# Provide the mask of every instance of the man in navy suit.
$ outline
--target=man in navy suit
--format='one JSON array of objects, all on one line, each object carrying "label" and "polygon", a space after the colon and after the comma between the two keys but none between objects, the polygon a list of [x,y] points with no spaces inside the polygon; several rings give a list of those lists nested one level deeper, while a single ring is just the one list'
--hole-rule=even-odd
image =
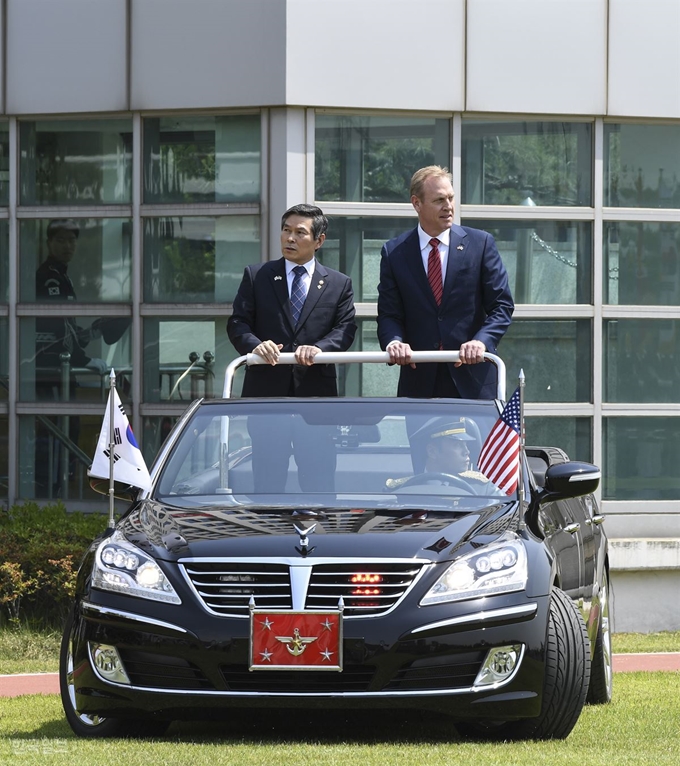
[{"label": "man in navy suit", "polygon": [[[246,372],[242,393],[243,397],[320,396],[338,396],[335,365],[314,365],[313,358],[321,351],[345,351],[351,346],[356,332],[352,282],[346,275],[323,266],[315,257],[325,240],[328,221],[319,207],[300,204],[283,213],[281,228],[281,259],[247,267],[233,305],[233,313],[227,324],[229,339],[240,354],[257,353],[270,364],[249,367]],[[307,491],[332,491],[332,477],[335,465],[335,449],[333,443],[318,444],[299,421],[288,433],[274,433],[266,418],[250,418],[249,427],[253,448],[253,468],[255,487],[258,491],[282,491],[285,486],[291,449],[296,458],[300,486]],[[281,352],[294,352],[297,365],[276,365]]]},{"label": "man in navy suit", "polygon": [[[430,166],[416,171],[411,182],[411,201],[418,215],[419,223],[416,228],[389,241],[383,246],[378,291],[378,335],[381,347],[389,352],[391,363],[401,365],[398,395],[418,398],[447,397],[491,399],[496,395],[496,368],[488,363],[482,364],[484,352],[496,353],[497,346],[510,324],[514,306],[505,269],[492,236],[479,230],[453,224],[454,198],[451,173],[438,166]],[[453,364],[411,364],[411,350],[460,349],[460,362]]]}]

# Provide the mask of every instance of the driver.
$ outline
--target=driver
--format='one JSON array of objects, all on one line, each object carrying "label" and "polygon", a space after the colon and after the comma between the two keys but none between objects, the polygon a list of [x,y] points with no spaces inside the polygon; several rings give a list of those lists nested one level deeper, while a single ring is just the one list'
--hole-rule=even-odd
[{"label": "driver", "polygon": [[[446,485],[450,476],[450,484],[457,485],[462,477],[473,489],[480,489],[490,481],[479,471],[471,470],[471,461],[468,443],[476,441],[474,437],[467,433],[464,417],[451,420],[443,418],[433,418],[411,435],[411,443],[413,448],[425,454],[425,472],[420,475],[420,484],[433,484]],[[396,489],[415,477],[406,477],[398,479],[387,479],[386,489]],[[427,474],[433,474],[429,479]]]}]

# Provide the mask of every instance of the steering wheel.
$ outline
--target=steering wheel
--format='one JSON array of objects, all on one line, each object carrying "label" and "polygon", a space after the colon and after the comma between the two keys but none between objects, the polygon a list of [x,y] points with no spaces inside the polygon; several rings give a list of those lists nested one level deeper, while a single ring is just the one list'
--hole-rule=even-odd
[{"label": "steering wheel", "polygon": [[417,485],[427,484],[433,481],[439,481],[443,484],[457,486],[464,490],[468,493],[474,495],[476,493],[473,487],[464,479],[456,475],[436,472],[425,472],[414,476],[410,478],[399,487],[396,491],[400,490],[407,487]]}]

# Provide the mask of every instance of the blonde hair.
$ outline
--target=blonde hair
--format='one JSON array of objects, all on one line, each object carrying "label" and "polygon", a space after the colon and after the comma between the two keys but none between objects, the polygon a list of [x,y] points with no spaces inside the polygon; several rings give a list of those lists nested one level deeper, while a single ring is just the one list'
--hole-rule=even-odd
[{"label": "blonde hair", "polygon": [[453,185],[453,176],[447,168],[436,165],[431,165],[418,170],[413,174],[410,185],[410,197],[416,196],[418,199],[422,199],[423,186],[426,180],[431,177],[445,178]]}]

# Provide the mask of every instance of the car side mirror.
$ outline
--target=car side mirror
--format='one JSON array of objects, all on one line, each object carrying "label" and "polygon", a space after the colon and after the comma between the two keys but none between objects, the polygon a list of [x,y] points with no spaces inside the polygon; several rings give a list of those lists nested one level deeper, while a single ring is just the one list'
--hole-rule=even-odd
[{"label": "car side mirror", "polygon": [[[114,482],[114,497],[122,501],[131,502],[135,500],[140,490],[138,487],[118,482]],[[89,481],[91,488],[97,493],[108,496],[109,492],[109,479],[91,477]]]},{"label": "car side mirror", "polygon": [[601,476],[601,470],[596,466],[585,462],[572,461],[553,465],[546,470],[544,488],[539,493],[539,503],[562,499],[574,498],[594,493],[598,488]]}]

